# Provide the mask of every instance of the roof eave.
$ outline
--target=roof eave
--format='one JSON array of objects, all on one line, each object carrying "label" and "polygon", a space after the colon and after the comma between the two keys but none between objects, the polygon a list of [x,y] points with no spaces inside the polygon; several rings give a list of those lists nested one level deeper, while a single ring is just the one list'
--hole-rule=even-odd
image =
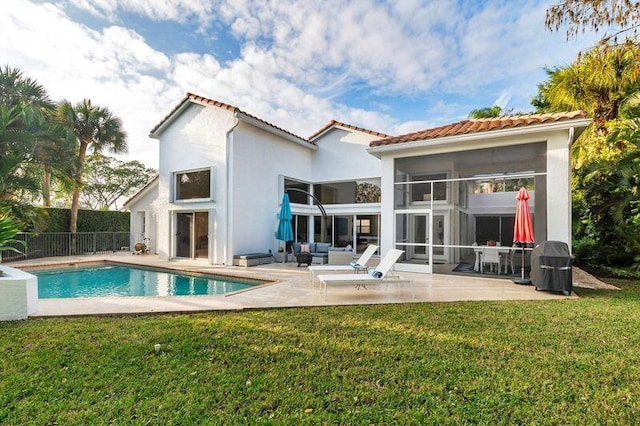
[{"label": "roof eave", "polygon": [[539,133],[558,130],[565,130],[571,128],[585,128],[591,123],[591,119],[585,118],[549,123],[545,123],[534,125],[495,130],[483,132],[479,132],[413,141],[370,147],[366,150],[371,154],[379,158],[382,154],[390,152],[407,150],[425,147],[431,147],[464,142],[483,139],[509,137],[529,133]]},{"label": "roof eave", "polygon": [[149,137],[155,139],[159,139],[161,135],[168,126],[174,121],[189,107],[191,103],[197,103],[190,99],[187,95],[183,100],[179,106],[172,111],[170,115],[165,118],[151,133],[150,131]]}]

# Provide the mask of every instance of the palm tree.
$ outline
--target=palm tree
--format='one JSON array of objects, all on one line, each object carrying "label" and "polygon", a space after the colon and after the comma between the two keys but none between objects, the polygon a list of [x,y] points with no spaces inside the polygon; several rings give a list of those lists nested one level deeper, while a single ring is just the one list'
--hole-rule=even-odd
[{"label": "palm tree", "polygon": [[5,66],[0,69],[0,105],[14,106],[20,104],[31,106],[36,111],[34,112],[47,110],[51,111],[55,108],[55,104],[50,99],[44,87],[31,78],[24,76],[18,68],[13,68]]},{"label": "palm tree", "polygon": [[[35,182],[37,175],[42,174],[42,199],[45,206],[50,206],[50,188],[52,174],[63,179],[71,175],[70,170],[72,166],[71,159],[75,150],[75,142],[69,138],[65,129],[53,123],[52,117],[55,110],[55,105],[49,97],[44,87],[31,78],[27,77],[17,68],[6,66],[0,68],[0,105],[4,106],[9,110],[19,105],[21,111],[19,119],[12,121],[11,126],[12,130],[26,131],[32,135],[31,144],[21,146],[24,155],[23,164],[18,168],[23,176],[28,174],[31,180]],[[29,189],[29,192],[36,193],[38,188],[22,186],[22,189]]]},{"label": "palm tree", "polygon": [[608,48],[596,47],[583,55],[579,55],[576,61],[570,66],[559,68],[547,69],[548,80],[538,85],[539,93],[532,103],[537,108],[538,112],[551,112],[571,110],[585,110],[593,119],[595,130],[606,133],[606,123],[618,117],[621,106],[625,99],[640,89],[640,46],[630,43],[626,43],[622,45]]},{"label": "palm tree", "polygon": [[575,170],[573,175],[574,237],[582,243],[593,243],[598,248],[596,256],[590,254],[591,258],[601,265],[625,265],[640,252],[640,224],[640,207],[638,195],[640,148],[635,138],[637,130],[632,119],[640,113],[638,94],[640,90],[640,46],[628,42],[617,46],[597,47],[578,57],[572,65],[547,71],[549,78],[539,86],[539,95],[532,102],[539,112],[550,112],[582,109],[593,119],[593,123],[572,146]]},{"label": "palm tree", "polygon": [[90,99],[86,99],[75,105],[65,100],[58,105],[56,115],[60,123],[72,131],[79,143],[79,149],[77,157],[77,167],[75,172],[73,194],[71,207],[70,228],[73,240],[77,231],[77,221],[80,193],[82,185],[82,175],[87,151],[89,147],[96,153],[107,150],[113,153],[122,153],[127,151],[126,136],[121,120],[115,116],[106,108],[93,105]]}]

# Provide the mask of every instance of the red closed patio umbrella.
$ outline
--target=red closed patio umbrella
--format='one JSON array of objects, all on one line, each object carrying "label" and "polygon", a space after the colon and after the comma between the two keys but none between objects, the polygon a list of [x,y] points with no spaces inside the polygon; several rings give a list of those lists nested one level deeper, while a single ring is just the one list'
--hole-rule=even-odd
[{"label": "red closed patio umbrella", "polygon": [[534,238],[533,225],[528,201],[530,198],[528,191],[523,187],[521,187],[516,197],[517,203],[515,218],[513,243],[518,243],[522,245],[522,257],[521,280],[516,280],[517,283],[522,284],[529,284],[531,280],[525,279],[525,245],[531,243],[535,242]]}]

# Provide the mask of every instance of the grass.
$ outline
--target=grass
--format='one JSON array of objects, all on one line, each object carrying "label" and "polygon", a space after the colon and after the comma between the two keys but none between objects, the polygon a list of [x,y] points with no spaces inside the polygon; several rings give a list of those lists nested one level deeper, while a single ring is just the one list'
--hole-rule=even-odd
[{"label": "grass", "polygon": [[[279,424],[317,423],[338,424],[439,424],[444,423],[499,424],[636,424],[640,418],[640,281],[613,281],[623,291],[592,291],[579,289],[580,299],[560,301],[444,303],[269,310],[243,312],[123,317],[52,318],[0,324],[0,423],[5,424],[191,424],[250,423]],[[163,344],[161,353],[154,354],[155,343]]]}]

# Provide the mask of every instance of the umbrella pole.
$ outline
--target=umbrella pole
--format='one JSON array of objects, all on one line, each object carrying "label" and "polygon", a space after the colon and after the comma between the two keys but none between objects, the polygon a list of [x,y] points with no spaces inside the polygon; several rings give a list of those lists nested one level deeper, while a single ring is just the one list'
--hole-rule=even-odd
[{"label": "umbrella pole", "polygon": [[523,242],[522,251],[522,258],[521,273],[521,277],[522,278],[518,279],[519,278],[513,279],[514,283],[524,285],[531,285],[531,281],[529,278],[525,278],[525,247]]}]

